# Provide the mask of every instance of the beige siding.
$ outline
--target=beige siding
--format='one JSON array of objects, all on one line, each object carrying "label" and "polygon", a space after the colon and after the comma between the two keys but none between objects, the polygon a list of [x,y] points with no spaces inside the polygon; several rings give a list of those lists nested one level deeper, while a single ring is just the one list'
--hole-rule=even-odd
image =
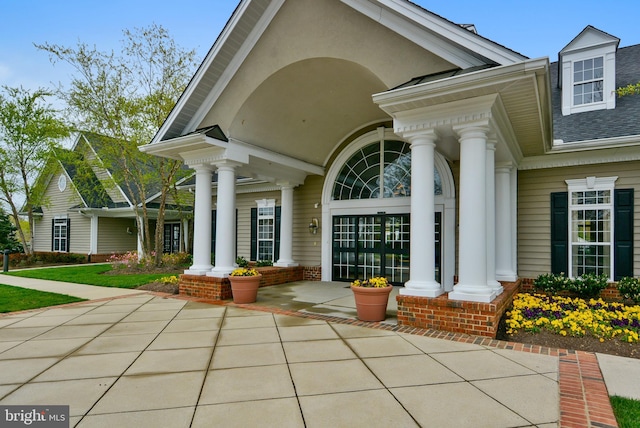
[{"label": "beige siding", "polygon": [[[293,255],[295,261],[304,266],[321,266],[321,239],[323,227],[332,227],[322,223],[322,208],[321,204],[322,196],[322,189],[324,181],[324,177],[316,176],[308,176],[303,186],[296,188],[294,194],[294,219],[293,242]],[[314,235],[309,232],[309,224],[312,218],[318,218],[319,224],[318,232]],[[315,204],[318,204],[318,208],[315,208]]]},{"label": "beige siding", "polygon": [[[137,248],[137,236],[135,220],[133,219],[99,218],[98,225],[98,254],[119,253],[129,251],[135,251]],[[128,228],[131,233],[126,232]]]},{"label": "beige siding", "polygon": [[[315,235],[310,234],[308,227],[311,218],[316,217],[321,223],[321,208],[320,204],[323,178],[315,176],[307,178],[305,184],[294,189],[293,240],[293,259],[302,266],[319,266],[321,262],[321,232]],[[238,194],[236,199],[237,217],[237,255],[244,257],[248,260],[251,259],[251,209],[257,207],[256,200],[267,199],[274,199],[277,206],[281,206],[281,191],[268,191],[263,192]],[[314,207],[318,203],[318,208]]]},{"label": "beige siding", "polygon": [[61,192],[58,187],[59,176],[63,173],[59,172],[54,174],[49,183],[45,195],[45,203],[43,207],[43,216],[35,222],[33,241],[33,247],[34,251],[52,251],[52,220],[57,216],[68,216],[70,220],[70,252],[85,254],[89,252],[90,245],[89,244],[90,219],[76,212],[68,212],[70,207],[80,204],[81,200],[78,196],[71,182],[67,178],[67,185],[65,190]]},{"label": "beige siding", "polygon": [[[617,189],[630,188],[635,189],[634,230],[634,241],[638,242],[640,238],[640,168],[640,162],[626,162],[622,163],[522,171],[518,175],[518,272],[520,277],[532,278],[542,273],[550,272],[551,267],[550,250],[550,193],[567,191],[566,179],[580,179],[589,176],[605,177],[614,176],[619,177],[615,185]],[[636,276],[640,275],[640,249],[637,244],[634,249],[634,272]]]}]

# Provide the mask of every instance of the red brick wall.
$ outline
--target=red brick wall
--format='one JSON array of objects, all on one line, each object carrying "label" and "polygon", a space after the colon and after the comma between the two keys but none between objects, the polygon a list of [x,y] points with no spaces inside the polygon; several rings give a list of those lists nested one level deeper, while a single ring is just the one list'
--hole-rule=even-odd
[{"label": "red brick wall", "polygon": [[499,322],[502,315],[512,303],[513,297],[520,289],[520,282],[515,283],[503,283],[504,292],[491,303],[483,303],[449,300],[447,294],[434,298],[400,295],[396,297],[398,304],[398,325],[476,335],[496,338]]},{"label": "red brick wall", "polygon": [[321,281],[321,267],[319,266],[309,266],[302,268],[304,269],[303,276],[303,280],[308,281]]},{"label": "red brick wall", "polygon": [[[184,274],[180,275],[179,290],[179,294],[209,300],[226,300],[232,298],[231,287],[228,278],[219,278],[207,276],[188,275]],[[282,268],[276,267],[260,267],[256,268],[262,275],[260,286],[261,287],[303,280],[303,267],[297,267]]]}]

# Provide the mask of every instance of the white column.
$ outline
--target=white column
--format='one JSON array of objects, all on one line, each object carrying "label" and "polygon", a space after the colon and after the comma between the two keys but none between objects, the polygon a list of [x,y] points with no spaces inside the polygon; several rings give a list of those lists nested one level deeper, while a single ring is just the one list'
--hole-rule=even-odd
[{"label": "white column", "polygon": [[410,269],[410,279],[400,291],[400,294],[427,297],[437,297],[445,292],[435,278],[435,246],[434,242],[435,232],[434,197],[434,152],[437,135],[434,129],[409,138],[411,145],[411,215],[410,232],[411,236],[410,249],[411,258]]},{"label": "white column", "polygon": [[212,167],[208,165],[198,165],[193,168],[196,172],[196,182],[194,208],[194,228],[193,265],[184,273],[195,275],[204,275],[211,270],[211,226],[212,204]]},{"label": "white column", "polygon": [[511,282],[515,281],[517,276],[515,272],[512,268],[512,218],[511,213],[512,199],[511,178],[512,164],[497,165],[495,178],[496,182],[496,277],[501,280]]},{"label": "white column", "polygon": [[[98,233],[99,219],[97,215],[93,214],[91,217],[90,230],[90,254],[94,255],[98,253]],[[123,232],[126,233],[126,231]]]},{"label": "white column", "polygon": [[486,149],[488,126],[478,125],[462,125],[454,127],[454,131],[458,133],[460,144],[460,186],[459,217],[459,281],[449,295],[449,299],[482,302],[490,302],[496,297],[496,293],[487,284],[487,215],[486,204],[487,200],[486,181]]},{"label": "white column", "polygon": [[187,219],[183,219],[182,222],[182,251],[186,253],[190,252],[189,251],[189,220]]},{"label": "white column", "polygon": [[212,271],[207,275],[218,277],[227,277],[232,272],[235,267],[235,258],[236,228],[235,221],[236,199],[235,189],[236,183],[235,164],[226,162],[218,165],[217,171],[218,177],[216,220],[216,237],[215,260],[215,266]]},{"label": "white column", "polygon": [[487,285],[495,291],[497,295],[501,294],[503,290],[502,285],[496,279],[496,200],[495,177],[495,160],[496,142],[493,136],[487,141],[486,150],[486,201],[487,225],[486,229],[487,233]]},{"label": "white column", "polygon": [[281,205],[280,228],[280,239],[279,258],[274,266],[285,267],[299,266],[293,259],[292,244],[293,246],[293,186],[287,185],[281,186]]}]

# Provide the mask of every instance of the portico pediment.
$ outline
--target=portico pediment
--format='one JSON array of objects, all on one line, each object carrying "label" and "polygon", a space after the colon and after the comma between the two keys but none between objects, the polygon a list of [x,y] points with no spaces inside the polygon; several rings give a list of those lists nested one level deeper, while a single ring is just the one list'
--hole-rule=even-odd
[{"label": "portico pediment", "polygon": [[226,141],[210,137],[201,133],[193,133],[185,136],[151,145],[144,146],[140,149],[147,153],[183,161],[187,166],[206,165],[216,165],[224,163],[233,163],[239,176],[257,179],[275,183],[288,183],[292,185],[301,185],[309,174],[324,175],[324,169],[318,166],[233,139]]}]

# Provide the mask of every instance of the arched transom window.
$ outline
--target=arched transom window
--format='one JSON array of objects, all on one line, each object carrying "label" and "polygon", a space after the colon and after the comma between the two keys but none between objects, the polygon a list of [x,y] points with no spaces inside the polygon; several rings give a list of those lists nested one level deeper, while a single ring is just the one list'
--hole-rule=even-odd
[{"label": "arched transom window", "polygon": [[[367,145],[356,151],[342,167],[334,183],[332,199],[339,200],[370,199],[404,197],[411,195],[411,153],[409,144],[401,141],[386,140]],[[441,179],[438,171],[434,169],[435,195],[442,195],[442,188]]]}]

